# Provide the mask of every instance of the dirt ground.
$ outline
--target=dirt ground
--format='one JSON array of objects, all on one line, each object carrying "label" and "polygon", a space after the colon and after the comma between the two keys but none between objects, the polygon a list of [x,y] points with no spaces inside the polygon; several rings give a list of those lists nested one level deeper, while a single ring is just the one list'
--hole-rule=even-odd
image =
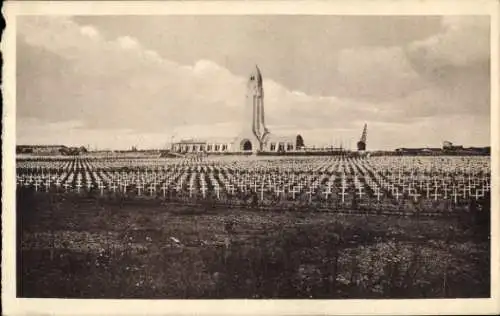
[{"label": "dirt ground", "polygon": [[66,195],[48,194],[25,190],[18,192],[17,209],[18,275],[17,292],[20,297],[119,298],[426,298],[449,297],[490,297],[489,216],[467,215],[441,218],[427,218],[375,215],[354,215],[315,211],[268,211],[207,206],[190,206],[148,201],[103,200]]}]

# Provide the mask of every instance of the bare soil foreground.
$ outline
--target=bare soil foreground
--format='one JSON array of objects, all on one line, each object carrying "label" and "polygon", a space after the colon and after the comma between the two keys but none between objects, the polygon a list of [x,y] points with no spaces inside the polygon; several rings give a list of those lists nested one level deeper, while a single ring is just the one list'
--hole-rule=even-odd
[{"label": "bare soil foreground", "polygon": [[254,209],[230,209],[225,207],[166,204],[160,201],[141,201],[91,198],[65,194],[39,193],[29,189],[19,189],[17,203],[18,225],[18,297],[116,298],[399,298],[490,297],[490,267],[489,214],[487,210],[436,217],[408,217],[311,211],[266,211]]}]

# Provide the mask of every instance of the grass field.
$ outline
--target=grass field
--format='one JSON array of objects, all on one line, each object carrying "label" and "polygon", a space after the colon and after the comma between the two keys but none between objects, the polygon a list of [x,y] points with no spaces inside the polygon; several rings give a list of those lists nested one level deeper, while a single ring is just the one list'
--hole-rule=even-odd
[{"label": "grass field", "polygon": [[393,298],[490,297],[489,213],[431,218],[373,215],[353,215],[308,211],[264,211],[207,206],[165,204],[160,201],[130,201],[89,198],[74,195],[37,193],[30,189],[19,189],[17,203],[18,225],[18,297],[118,298]]}]

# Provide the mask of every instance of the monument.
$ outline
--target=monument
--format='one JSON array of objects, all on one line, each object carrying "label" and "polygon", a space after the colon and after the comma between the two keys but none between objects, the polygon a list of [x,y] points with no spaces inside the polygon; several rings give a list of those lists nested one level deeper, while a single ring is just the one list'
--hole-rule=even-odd
[{"label": "monument", "polygon": [[247,88],[243,112],[242,123],[242,129],[239,135],[229,140],[216,139],[212,140],[188,139],[172,144],[172,151],[179,153],[197,152],[218,153],[248,153],[271,152],[292,152],[304,147],[304,142],[301,135],[294,135],[280,136],[272,134],[267,127],[265,122],[264,89],[263,76],[257,64],[249,76],[247,82]]},{"label": "monument", "polygon": [[[240,150],[245,151],[249,150],[254,151],[263,151],[265,142],[269,134],[269,131],[265,124],[264,99],[263,79],[259,68],[257,65],[249,77],[247,84],[247,89],[245,106],[243,120],[243,128],[241,136]],[[247,124],[247,123],[251,118],[251,123]]]},{"label": "monument", "polygon": [[367,124],[365,123],[362,134],[359,141],[358,140],[357,147],[358,151],[364,151],[366,150],[367,140]]}]

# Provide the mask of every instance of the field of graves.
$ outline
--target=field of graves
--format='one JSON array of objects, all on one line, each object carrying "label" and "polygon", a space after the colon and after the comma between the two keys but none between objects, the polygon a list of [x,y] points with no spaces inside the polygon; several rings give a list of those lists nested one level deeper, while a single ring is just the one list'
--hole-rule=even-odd
[{"label": "field of graves", "polygon": [[343,298],[424,297],[489,297],[489,265],[490,157],[383,157],[361,158],[329,157],[222,157],[193,160],[177,158],[96,158],[82,157],[25,157],[17,160],[18,292],[19,296],[34,297],[240,298]]}]

